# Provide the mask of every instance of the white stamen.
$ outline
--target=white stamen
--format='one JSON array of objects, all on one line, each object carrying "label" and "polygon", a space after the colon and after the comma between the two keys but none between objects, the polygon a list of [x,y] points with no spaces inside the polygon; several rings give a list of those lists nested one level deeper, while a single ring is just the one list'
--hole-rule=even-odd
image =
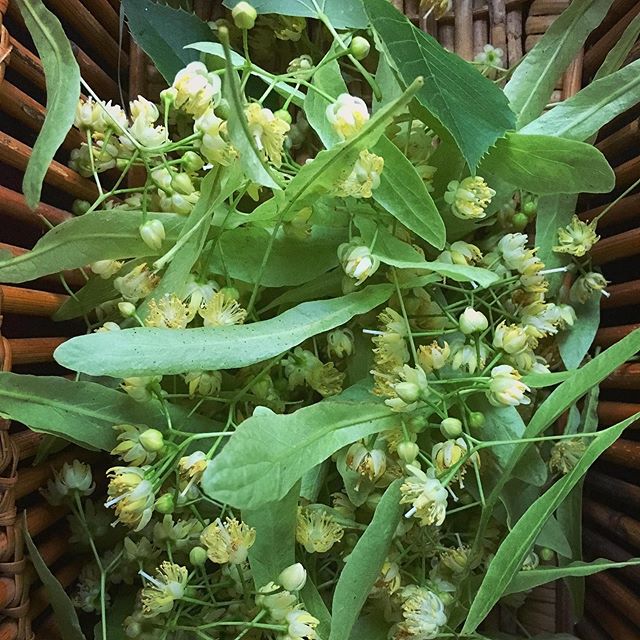
[{"label": "white stamen", "polygon": [[111,499],[104,503],[105,508],[109,508],[120,501],[126,497],[126,493],[122,495],[118,496]]},{"label": "white stamen", "polygon": [[384,335],[384,332],[382,331],[374,330],[364,329],[363,328],[362,333],[370,335]]},{"label": "white stamen", "polygon": [[160,589],[164,588],[164,584],[159,581],[144,571],[144,570],[140,569],[138,573],[140,575],[150,582],[155,586]]},{"label": "white stamen", "polygon": [[417,508],[414,506],[406,513],[405,514],[405,518],[410,518],[417,512]]},{"label": "white stamen", "polygon": [[608,298],[611,296],[610,292],[607,291],[603,289],[602,291],[601,289],[601,295],[602,295]]},{"label": "white stamen", "polygon": [[548,269],[540,271],[540,275],[544,275],[556,273],[563,273],[568,271],[568,269],[565,265],[565,267],[561,267],[550,269]]}]

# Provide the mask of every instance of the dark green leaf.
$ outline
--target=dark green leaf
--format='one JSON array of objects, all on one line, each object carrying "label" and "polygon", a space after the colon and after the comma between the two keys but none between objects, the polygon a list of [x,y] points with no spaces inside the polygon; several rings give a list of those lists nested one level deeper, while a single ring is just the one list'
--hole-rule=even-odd
[{"label": "dark green leaf", "polygon": [[[68,368],[93,375],[108,375],[119,377],[181,373],[194,370],[213,370],[237,368],[265,360],[283,353],[308,338],[346,323],[354,316],[367,312],[386,301],[394,288],[390,285],[374,285],[357,292],[332,300],[303,303],[272,319],[244,325],[236,325],[217,328],[200,328],[177,330],[146,328],[127,329],[116,332],[101,332],[73,338],[59,346],[54,355],[59,363]],[[94,356],[100,352],[100,359]]]},{"label": "dark green leaf", "polygon": [[640,558],[635,558],[625,562],[613,562],[600,558],[590,562],[583,562],[579,561],[561,567],[547,566],[527,571],[518,572],[505,591],[504,595],[529,590],[543,584],[567,577],[584,576],[592,575],[599,572],[611,569],[640,565]]},{"label": "dark green leaf", "polygon": [[603,63],[594,76],[593,82],[619,70],[627,59],[640,34],[640,13],[630,22],[623,34],[608,53]]},{"label": "dark green leaf", "polygon": [[17,0],[17,5],[36,46],[45,74],[47,96],[45,120],[33,148],[25,173],[22,186],[27,204],[34,209],[39,202],[43,181],[56,152],[64,140],[74,121],[75,112],[80,96],[80,71],[70,44],[57,17],[46,8],[41,0]]},{"label": "dark green leaf", "polygon": [[573,97],[563,101],[522,129],[520,133],[551,135],[581,141],[585,141],[595,134],[606,124],[635,105],[640,101],[640,61],[636,61],[626,67],[590,84]]},{"label": "dark green leaf", "polygon": [[[0,403],[2,413],[38,432],[55,435],[90,449],[99,449],[110,451],[116,444],[116,435],[112,426],[124,423],[140,424],[160,429],[166,420],[158,402],[136,402],[125,393],[91,382],[74,382],[61,377],[32,376],[0,372]],[[186,411],[173,406],[170,410],[176,426],[189,422],[191,429],[204,431],[215,430],[207,419],[196,415],[187,419]]]},{"label": "dark green leaf", "polygon": [[122,4],[132,36],[136,42],[152,60],[166,81],[171,85],[176,74],[190,62],[198,60],[198,53],[194,50],[185,48],[185,46],[195,41],[205,41],[213,39],[212,31],[207,24],[191,13],[149,0],[123,0]]},{"label": "dark green leaf", "polygon": [[349,640],[387,640],[389,631],[389,622],[385,620],[381,612],[377,612],[362,617],[357,620],[351,632]]},{"label": "dark green leaf", "polygon": [[25,512],[23,527],[23,533],[31,561],[38,576],[46,589],[48,603],[52,607],[57,625],[62,635],[65,640],[87,640],[81,628],[75,608],[64,588],[49,569],[29,534]]},{"label": "dark green leaf", "polygon": [[202,488],[210,497],[241,509],[256,509],[269,502],[281,499],[306,472],[326,459],[339,449],[359,439],[389,428],[394,420],[393,414],[385,405],[371,400],[355,401],[336,396],[287,415],[278,415],[263,408],[241,424],[222,450],[209,465],[203,477]]},{"label": "dark green leaf", "polygon": [[571,4],[567,10],[554,22],[541,39],[519,64],[505,88],[505,93],[509,100],[512,108],[518,116],[518,128],[523,127],[540,115],[549,101],[557,81],[582,47],[589,34],[604,18],[613,0],[583,0]]},{"label": "dark green leaf", "polygon": [[418,76],[424,76],[425,83],[416,96],[421,106],[425,108],[436,122],[427,123],[453,137],[471,169],[475,169],[484,154],[506,131],[515,127],[515,116],[509,109],[506,98],[500,89],[459,57],[446,51],[437,41],[417,28],[387,0],[367,0],[364,4],[376,34],[380,46],[390,65],[395,69],[406,86]]},{"label": "dark green leaf", "polygon": [[529,552],[536,538],[547,520],[603,451],[617,439],[627,426],[637,419],[637,414],[614,426],[603,431],[591,441],[587,449],[574,468],[541,496],[518,521],[502,543],[491,562],[480,588],[475,597],[463,628],[463,633],[472,633],[487,615],[506,589],[522,565],[523,560]]},{"label": "dark green leaf", "polygon": [[324,601],[317,588],[309,576],[306,583],[300,593],[301,598],[304,603],[307,610],[319,620],[319,624],[316,629],[318,640],[328,640],[331,626],[331,615]]},{"label": "dark green leaf", "polygon": [[543,373],[530,373],[523,376],[522,380],[527,386],[537,389],[555,385],[565,381],[572,375],[571,372],[561,371],[563,372]]},{"label": "dark green leaf", "polygon": [[[31,251],[0,263],[0,281],[15,283],[28,281],[67,269],[79,268],[98,260],[144,257],[155,254],[141,239],[138,228],[142,220],[142,213],[122,210],[106,210],[93,212],[64,222],[49,231],[44,237],[39,240]],[[164,249],[175,241],[185,218],[174,214],[151,214],[148,219],[159,219],[165,227],[166,237]]]},{"label": "dark green leaf", "polygon": [[352,629],[369,594],[380,573],[382,567],[387,557],[391,543],[402,515],[403,507],[400,503],[400,487],[403,481],[399,478],[388,487],[375,511],[373,519],[350,554],[342,571],[335,589],[332,607],[332,625],[329,640],[348,640]]},{"label": "dark green leaf", "polygon": [[479,171],[483,176],[496,175],[515,186],[537,194],[579,193],[583,192],[598,193],[611,191],[615,184],[615,175],[602,153],[594,147],[585,143],[546,136],[511,133],[499,141],[481,163]]},{"label": "dark green leaf", "polygon": [[557,341],[562,359],[567,369],[576,369],[581,363],[588,352],[595,338],[600,322],[600,295],[593,296],[584,304],[578,304],[574,305],[577,318],[574,325],[559,334]]},{"label": "dark green leaf", "polygon": [[[343,0],[294,0],[253,0],[251,4],[259,14],[275,14],[313,18],[318,17],[318,9],[324,14],[336,29],[348,29],[353,28],[362,29],[367,27],[368,21],[360,2],[356,1],[346,2]],[[240,0],[224,0],[223,5],[232,9]]]},{"label": "dark green leaf", "polygon": [[297,482],[284,497],[277,501],[266,504],[255,510],[245,510],[242,515],[245,522],[256,530],[256,540],[249,552],[249,558],[252,576],[257,590],[272,581],[276,581],[281,570],[295,563],[295,537],[297,510],[300,486]]},{"label": "dark green leaf", "polygon": [[71,296],[57,309],[52,318],[57,321],[63,321],[90,314],[96,307],[104,302],[117,298],[119,294],[115,289],[113,285],[113,279],[104,279],[97,277],[92,277],[81,289],[77,291]]}]

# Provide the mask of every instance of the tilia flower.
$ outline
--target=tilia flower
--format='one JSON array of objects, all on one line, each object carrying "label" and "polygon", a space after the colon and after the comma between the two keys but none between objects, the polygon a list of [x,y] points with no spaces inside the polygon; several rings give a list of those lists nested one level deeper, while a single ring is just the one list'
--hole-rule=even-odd
[{"label": "tilia flower", "polygon": [[366,150],[362,150],[351,171],[343,176],[334,189],[334,194],[341,197],[370,198],[373,192],[380,184],[380,176],[384,167],[384,159]]},{"label": "tilia flower", "polygon": [[343,139],[349,138],[356,134],[365,124],[369,119],[369,113],[365,102],[360,98],[352,96],[347,93],[339,95],[335,102],[327,106],[326,111],[326,117],[338,135]]},{"label": "tilia flower", "polygon": [[362,284],[365,280],[376,272],[380,265],[380,261],[376,256],[372,254],[370,248],[366,245],[361,243],[360,238],[354,238],[353,242],[341,244],[338,249],[338,256],[344,271],[347,276],[356,280],[356,285]]},{"label": "tilia flower", "polygon": [[218,75],[208,71],[203,62],[195,61],[190,63],[176,74],[172,87],[176,107],[180,108],[192,115],[199,116],[219,100],[221,88],[221,81]]},{"label": "tilia flower", "polygon": [[246,310],[242,308],[236,300],[230,298],[223,292],[215,292],[205,306],[199,310],[199,314],[203,319],[205,327],[217,327],[228,326],[236,324],[243,324],[246,317]]},{"label": "tilia flower", "polygon": [[484,179],[478,176],[474,177],[469,176],[461,181],[453,181],[449,183],[447,192],[444,195],[445,201],[451,206],[451,210],[454,215],[462,219],[482,219],[486,215],[485,211],[496,193],[494,190],[488,187]]},{"label": "tilia flower", "polygon": [[438,637],[442,628],[447,621],[444,604],[437,594],[424,587],[412,585],[403,589],[401,593],[403,600],[401,607],[404,620],[398,624],[394,638],[404,638],[416,640],[430,640]]},{"label": "tilia flower", "polygon": [[342,539],[343,533],[343,528],[334,520],[332,516],[323,511],[300,508],[298,510],[296,529],[296,539],[298,543],[302,544],[308,553],[323,553],[330,550],[334,544]]},{"label": "tilia flower", "polygon": [[573,216],[571,222],[565,227],[557,229],[559,245],[553,247],[553,251],[559,253],[566,253],[578,257],[584,256],[600,238],[595,231],[597,223],[595,219],[588,223],[581,221],[577,216]]},{"label": "tilia flower", "polygon": [[108,494],[109,498],[105,504],[106,508],[115,506],[116,515],[119,521],[138,532],[147,525],[151,518],[155,499],[152,483],[144,477],[149,467],[112,467],[107,473],[110,479],[108,487]]},{"label": "tilia flower", "polygon": [[402,485],[400,489],[402,495],[400,504],[412,504],[412,508],[404,516],[411,517],[415,515],[419,520],[422,527],[435,524],[439,526],[444,522],[446,516],[447,500],[447,490],[435,476],[433,470],[426,473],[414,466],[408,464],[407,469],[410,475]]},{"label": "tilia flower", "polygon": [[493,368],[491,372],[491,378],[487,395],[489,402],[495,406],[507,405],[510,406],[516,406],[522,404],[530,404],[530,399],[524,394],[530,390],[528,386],[521,382],[519,373],[512,367],[508,365],[501,365]]},{"label": "tilia flower", "polygon": [[144,322],[145,326],[152,327],[174,329],[184,329],[191,319],[189,310],[177,296],[167,294],[158,300],[152,299],[149,303],[147,316]]},{"label": "tilia flower", "polygon": [[200,542],[205,549],[210,560],[219,564],[227,563],[234,564],[242,564],[247,558],[249,548],[254,544],[256,533],[254,529],[234,518],[227,518],[224,523],[219,519],[205,528],[200,535]]},{"label": "tilia flower", "polygon": [[251,103],[246,107],[245,112],[250,132],[258,149],[278,168],[282,163],[282,151],[286,135],[290,128],[289,124],[283,120],[275,116],[273,112],[257,103]]},{"label": "tilia flower", "polygon": [[174,602],[181,599],[184,595],[188,580],[188,571],[185,567],[166,561],[161,564],[154,578],[141,570],[140,575],[147,579],[147,584],[143,589],[141,595],[142,608],[145,617],[153,617],[159,614],[168,612],[172,610]]}]

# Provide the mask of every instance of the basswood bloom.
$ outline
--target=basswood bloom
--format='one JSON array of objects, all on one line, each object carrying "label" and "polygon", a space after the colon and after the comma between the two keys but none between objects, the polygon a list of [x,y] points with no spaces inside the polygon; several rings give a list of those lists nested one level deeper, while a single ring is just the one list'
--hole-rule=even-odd
[{"label": "basswood bloom", "polygon": [[572,302],[580,304],[584,304],[595,294],[599,294],[604,290],[608,283],[602,274],[595,272],[590,272],[586,274],[579,276],[571,287],[570,296]]},{"label": "basswood bloom", "polygon": [[351,95],[347,93],[340,94],[335,102],[327,106],[325,113],[327,119],[335,131],[343,140],[352,137],[362,129],[369,119],[369,111],[364,101],[360,98]]},{"label": "basswood bloom", "polygon": [[400,504],[412,504],[411,509],[404,516],[408,518],[414,516],[418,518],[421,526],[435,525],[439,526],[445,521],[448,494],[446,489],[435,476],[434,471],[430,470],[426,473],[414,465],[407,465],[407,470],[410,474],[405,480],[400,489],[402,495]]},{"label": "basswood bloom", "polygon": [[300,591],[305,585],[307,577],[307,573],[304,567],[301,563],[295,563],[282,570],[278,577],[278,583],[282,585],[283,588],[289,591]]},{"label": "basswood bloom", "polygon": [[418,349],[418,363],[423,370],[428,374],[441,369],[448,363],[451,353],[449,345],[445,340],[441,346],[437,341],[433,341],[430,345],[421,345]]},{"label": "basswood bloom", "polygon": [[505,405],[512,406],[516,406],[522,404],[529,404],[530,400],[525,394],[530,391],[529,387],[520,380],[521,376],[514,368],[509,365],[500,365],[493,368],[491,372],[491,379],[487,393],[488,400],[492,405],[497,406]]},{"label": "basswood bloom", "polygon": [[503,61],[504,53],[503,49],[494,47],[490,44],[485,44],[482,51],[477,54],[474,59],[474,62],[478,63],[488,69],[503,68]]},{"label": "basswood bloom", "polygon": [[165,238],[165,231],[163,223],[157,219],[149,220],[139,226],[139,232],[142,239],[148,247],[155,251],[159,251]]},{"label": "basswood bloom", "polygon": [[237,150],[227,141],[227,123],[216,115],[212,108],[208,109],[194,121],[194,132],[198,132],[202,133],[202,138],[200,142],[200,151],[208,161],[214,164],[220,164],[226,167],[233,162],[237,156]]},{"label": "basswood bloom", "polygon": [[208,465],[209,460],[205,453],[201,451],[196,451],[179,459],[178,464],[178,473],[181,479],[191,484],[199,482],[204,472]]},{"label": "basswood bloom", "polygon": [[152,102],[140,95],[129,103],[131,116],[134,121],[140,118],[141,119],[148,124],[153,124],[159,119],[159,111],[157,106]]},{"label": "basswood bloom", "polygon": [[154,578],[141,570],[140,574],[148,581],[141,593],[141,600],[143,612],[146,617],[154,617],[159,614],[166,613],[172,610],[175,601],[179,601],[184,596],[188,581],[188,570],[184,567],[171,562],[165,561],[159,567]]},{"label": "basswood bloom", "polygon": [[166,294],[158,300],[154,299],[149,302],[147,316],[144,321],[145,326],[150,327],[173,329],[184,329],[192,318],[188,308],[175,294]]},{"label": "basswood bloom", "polygon": [[296,541],[303,546],[308,553],[323,553],[329,551],[333,545],[341,540],[344,532],[342,526],[336,522],[334,518],[329,514],[320,510],[316,510],[300,507],[298,510],[296,526]]},{"label": "basswood bloom", "polygon": [[385,404],[395,411],[402,412],[408,412],[416,409],[419,405],[422,398],[429,393],[427,377],[425,371],[419,366],[413,368],[406,364],[396,373],[398,380],[390,385],[394,396],[385,400]]},{"label": "basswood bloom", "polygon": [[595,231],[597,223],[597,219],[592,220],[589,224],[584,222],[574,215],[571,221],[566,227],[560,228],[557,231],[559,244],[553,247],[553,251],[559,253],[566,253],[577,257],[581,257],[591,250],[592,246],[600,239]]},{"label": "basswood bloom", "polygon": [[371,372],[374,377],[374,394],[381,396],[389,397],[394,395],[392,386],[396,379],[396,374],[409,359],[409,352],[406,340],[408,334],[406,324],[402,316],[388,306],[378,317],[383,327],[383,331],[373,337],[372,340],[375,346],[373,350],[374,356],[374,368]]},{"label": "basswood bloom", "polygon": [[450,182],[444,197],[445,201],[451,206],[451,210],[454,215],[462,219],[481,219],[485,217],[485,210],[490,203],[496,192],[487,185],[483,178],[478,176],[473,177],[469,176],[460,182],[454,181]]},{"label": "basswood bloom", "polygon": [[224,292],[220,291],[213,294],[208,302],[198,312],[202,318],[205,327],[218,327],[229,326],[237,324],[243,324],[246,318],[247,311],[241,307],[237,300],[227,297]]},{"label": "basswood bloom", "polygon": [[258,594],[256,597],[256,605],[269,611],[269,617],[276,623],[283,622],[290,611],[294,609],[297,603],[297,597],[279,585],[273,582],[269,582],[258,590]]},{"label": "basswood bloom", "polygon": [[123,379],[121,387],[127,394],[135,400],[141,402],[147,401],[155,397],[160,388],[159,384],[162,379],[162,376],[144,376],[142,377],[132,377]]},{"label": "basswood bloom", "polygon": [[400,568],[397,562],[391,561],[388,558],[383,564],[378,578],[374,584],[372,595],[386,594],[391,595],[395,594],[399,589],[401,585],[401,577]]},{"label": "basswood bloom", "polygon": [[317,638],[315,630],[319,623],[319,620],[300,607],[288,613],[286,617],[287,629],[287,640],[313,640]]},{"label": "basswood bloom", "polygon": [[209,72],[203,62],[195,61],[190,63],[176,74],[172,87],[175,91],[175,106],[196,117],[202,114],[220,100],[221,80],[217,74]]},{"label": "basswood bloom", "polygon": [[367,150],[360,151],[359,156],[350,172],[344,174],[342,178],[336,184],[334,190],[334,194],[340,197],[371,198],[373,192],[380,184],[380,177],[384,167],[384,159]]},{"label": "basswood bloom", "polygon": [[107,472],[109,478],[108,493],[109,498],[105,504],[106,508],[115,506],[116,516],[118,520],[138,532],[145,527],[151,519],[155,498],[152,483],[144,477],[149,470],[149,467],[120,467],[111,467]]},{"label": "basswood bloom", "polygon": [[453,548],[446,549],[445,551],[441,552],[439,564],[446,569],[452,574],[460,574],[464,572],[470,564],[470,553],[471,549],[468,546],[464,545]]},{"label": "basswood bloom", "polygon": [[111,455],[119,457],[125,462],[133,466],[142,466],[152,463],[157,457],[164,444],[162,433],[154,429],[127,424],[114,425],[113,429],[118,433],[116,447],[111,451]]},{"label": "basswood bloom", "polygon": [[535,347],[535,340],[550,335],[554,335],[558,332],[558,328],[563,322],[563,314],[568,317],[568,311],[561,312],[558,306],[552,303],[535,302],[526,306],[521,310],[520,315],[521,322],[527,334],[534,339],[529,343]]},{"label": "basswood bloom", "polygon": [[69,463],[65,462],[60,470],[54,470],[52,479],[48,481],[47,489],[44,493],[48,501],[54,505],[60,505],[68,498],[72,498],[77,495],[80,496],[87,496],[92,494],[95,488],[95,484],[93,481],[91,467],[87,464],[81,462],[76,459]]},{"label": "basswood bloom", "polygon": [[124,262],[115,260],[103,260],[92,263],[90,266],[91,271],[103,279],[108,279],[120,271],[120,269],[124,266]]},{"label": "basswood bloom", "polygon": [[277,167],[281,167],[283,147],[286,135],[290,128],[290,124],[275,116],[270,109],[262,107],[259,103],[253,102],[248,105],[245,109],[245,115],[247,119],[249,130],[259,151],[263,152],[266,157]]},{"label": "basswood bloom", "polygon": [[567,474],[573,469],[584,454],[586,450],[586,446],[583,439],[579,438],[571,438],[557,441],[552,447],[548,464],[551,471],[563,474]]},{"label": "basswood bloom", "polygon": [[451,244],[449,251],[451,259],[454,264],[473,266],[479,264],[482,260],[482,253],[476,245],[462,241],[456,241]]},{"label": "basswood bloom", "polygon": [[525,329],[521,326],[513,324],[508,325],[503,320],[496,328],[494,332],[493,345],[496,349],[500,349],[509,354],[516,354],[526,349],[529,345],[530,338]]},{"label": "basswood bloom", "polygon": [[425,12],[425,17],[433,13],[436,19],[440,19],[441,17],[452,9],[452,0],[420,0],[420,9]]},{"label": "basswood bloom", "polygon": [[375,273],[380,265],[380,261],[371,251],[367,245],[361,243],[360,238],[354,238],[351,242],[342,244],[338,248],[338,256],[345,274],[356,281],[356,286],[361,284]]},{"label": "basswood bloom", "polygon": [[128,273],[115,279],[114,282],[114,287],[122,296],[127,301],[135,302],[140,299],[148,296],[158,283],[159,277],[151,273],[147,268],[146,263],[142,263],[133,269]]},{"label": "basswood bloom", "polygon": [[329,356],[333,358],[342,359],[353,354],[355,350],[355,343],[353,333],[350,329],[343,328],[339,328],[332,331],[327,334],[327,352]]},{"label": "basswood bloom", "polygon": [[222,380],[222,375],[220,371],[193,371],[184,375],[184,380],[188,387],[190,397],[201,396],[215,396],[220,391]]},{"label": "basswood bloom", "polygon": [[[432,460],[439,475],[454,467],[467,456],[468,450],[467,444],[463,438],[459,438],[446,440],[445,442],[435,444],[432,449]],[[473,464],[479,467],[480,463],[480,459],[478,454],[474,452],[464,462],[455,475],[459,480],[461,488],[464,486],[462,480],[465,474],[467,466]]]},{"label": "basswood bloom", "polygon": [[129,128],[129,132],[142,147],[153,148],[160,147],[168,142],[168,130],[162,125],[157,126],[151,125],[144,116],[140,116],[134,120],[133,125]]},{"label": "basswood bloom", "polygon": [[90,148],[86,143],[82,143],[80,147],[72,150],[68,164],[70,168],[76,171],[84,177],[92,176],[94,168],[96,173],[102,173],[116,166],[116,162],[120,153],[120,149],[116,141],[110,140],[108,143],[103,140],[99,140],[94,142]]},{"label": "basswood bloom", "polygon": [[503,236],[498,243],[498,250],[508,268],[519,272],[523,271],[524,263],[527,259],[527,253],[526,246],[528,238],[525,234],[519,233],[511,233]]},{"label": "basswood bloom", "polygon": [[481,312],[476,310],[471,307],[467,307],[463,313],[459,316],[459,327],[461,332],[466,335],[482,332],[488,328],[488,318]]},{"label": "basswood bloom", "polygon": [[207,526],[200,535],[200,543],[207,550],[207,554],[210,560],[218,564],[228,563],[233,564],[241,564],[246,561],[249,549],[253,546],[256,534],[255,530],[244,523],[232,518],[227,518],[224,523],[218,518],[215,522]]},{"label": "basswood bloom", "polygon": [[489,352],[488,346],[482,341],[477,348],[475,343],[468,343],[462,340],[453,340],[450,347],[452,356],[451,359],[451,367],[455,370],[467,370],[470,374],[474,374],[478,369],[482,369],[485,365]]},{"label": "basswood bloom", "polygon": [[91,98],[86,99],[81,98],[78,102],[76,108],[74,122],[74,126],[83,131],[97,131],[96,126],[100,117],[100,106]]},{"label": "basswood bloom", "polygon": [[412,640],[429,640],[438,638],[442,629],[447,621],[444,604],[438,595],[425,587],[419,587],[414,584],[403,589],[401,593],[403,600],[401,605],[403,621],[397,624],[393,638]]},{"label": "basswood bloom", "polygon": [[375,481],[383,476],[387,468],[386,455],[382,449],[376,448],[370,449],[360,442],[356,442],[351,445],[347,452],[345,461],[348,468],[371,481]]}]

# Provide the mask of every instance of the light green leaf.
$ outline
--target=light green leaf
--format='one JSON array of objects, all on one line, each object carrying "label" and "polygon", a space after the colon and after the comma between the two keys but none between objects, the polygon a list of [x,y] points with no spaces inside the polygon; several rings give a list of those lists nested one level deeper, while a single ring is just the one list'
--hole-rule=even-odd
[{"label": "light green leaf", "polygon": [[[159,402],[137,402],[124,393],[93,382],[74,382],[58,376],[34,376],[0,372],[0,405],[4,414],[38,432],[58,436],[89,449],[99,449],[110,451],[116,444],[116,435],[112,426],[124,423],[139,424],[160,429],[166,421]],[[177,428],[189,421],[190,429],[202,431],[215,430],[209,420],[197,414],[187,418],[187,412],[178,407],[170,407],[172,418]]]},{"label": "light green leaf", "polygon": [[504,91],[510,102],[511,107],[518,116],[518,128],[523,127],[540,115],[549,101],[557,81],[583,46],[590,32],[601,22],[614,0],[583,0],[571,4],[549,28],[541,39],[525,57],[516,68]]},{"label": "light green leaf", "polygon": [[265,254],[271,242],[271,233],[259,227],[241,227],[223,232],[216,244],[210,269],[217,274],[227,274],[232,278],[253,284],[260,273],[260,286],[269,287],[296,286],[307,282],[330,270],[338,264],[337,250],[339,245],[348,239],[346,229],[322,227],[314,225],[309,236],[304,239],[291,238],[282,233],[278,234],[273,242],[265,268],[261,274],[261,265]]},{"label": "light green leaf", "polygon": [[[0,262],[0,281],[14,283],[24,282],[67,269],[79,268],[99,260],[143,257],[157,254],[142,241],[138,228],[142,220],[141,212],[118,210],[106,210],[93,212],[66,221],[50,230],[44,237],[39,240],[31,251],[4,261]],[[175,242],[180,228],[184,222],[184,218],[174,214],[150,214],[148,219],[158,219],[164,224],[166,234],[165,247]]]},{"label": "light green leaf", "polygon": [[388,487],[376,509],[372,520],[349,556],[337,582],[334,594],[332,608],[332,625],[329,640],[348,640],[352,629],[368,596],[379,575],[386,558],[399,522],[402,516],[403,507],[400,503],[400,487],[403,481],[399,478]]},{"label": "light green leaf", "polygon": [[210,463],[202,479],[202,488],[211,498],[241,509],[256,509],[269,502],[281,499],[306,472],[322,462],[339,449],[359,439],[389,428],[395,419],[390,409],[381,403],[345,399],[341,396],[335,396],[287,415],[279,415],[263,409],[241,424],[222,450]]},{"label": "light green leaf", "polygon": [[55,620],[61,633],[65,640],[87,640],[82,631],[75,607],[66,591],[50,570],[31,537],[28,530],[25,511],[23,527],[23,533],[30,559],[37,574],[46,590],[48,602],[53,609]]},{"label": "light green leaf", "polygon": [[275,308],[289,307],[295,304],[308,301],[340,296],[342,293],[342,285],[344,273],[341,269],[337,269],[328,273],[324,273],[315,279],[295,288],[286,289],[283,293],[279,295],[260,310],[260,314]]},{"label": "light green leaf", "polygon": [[577,318],[573,326],[560,333],[557,340],[561,357],[567,369],[577,369],[587,354],[595,338],[600,322],[600,295],[594,295],[584,304],[573,304]]},{"label": "light green leaf", "polygon": [[635,45],[640,34],[640,13],[630,22],[623,34],[608,53],[603,63],[594,76],[593,82],[599,80],[620,69],[626,60],[634,45]]},{"label": "light green leaf", "polygon": [[308,576],[305,584],[303,588],[300,592],[300,596],[307,610],[320,621],[315,630],[318,636],[318,640],[328,640],[331,627],[331,615],[324,601],[312,579]]},{"label": "light green leaf", "polygon": [[281,354],[311,337],[346,323],[354,316],[367,312],[386,301],[394,288],[390,285],[375,285],[336,299],[303,303],[274,318],[245,325],[236,325],[217,328],[200,328],[177,330],[146,328],[127,329],[116,332],[102,332],[73,338],[60,346],[54,354],[55,360],[68,368],[93,375],[108,375],[120,377],[182,373],[187,371],[228,369],[251,365]]},{"label": "light green leaf", "polygon": [[56,311],[51,318],[56,321],[63,321],[89,314],[99,305],[106,301],[114,299],[119,296],[113,285],[113,279],[104,279],[97,277],[93,277],[85,285],[66,300]]},{"label": "light green leaf", "polygon": [[[640,61],[636,61],[623,69],[591,83],[574,96],[560,103],[520,130],[524,134],[539,134],[555,136],[581,141],[585,141],[595,134],[606,124],[635,105],[640,101]],[[640,20],[636,19],[639,25]]]},{"label": "light green leaf", "polygon": [[243,521],[256,530],[255,542],[249,551],[249,559],[252,576],[257,590],[272,581],[276,581],[279,574],[283,569],[295,563],[295,537],[297,510],[300,486],[297,482],[286,495],[280,500],[266,504],[256,510],[246,510],[242,512]]},{"label": "light green leaf", "polygon": [[431,116],[428,123],[446,136],[453,137],[471,169],[475,169],[486,152],[504,132],[515,127],[515,116],[509,109],[506,98],[500,89],[459,57],[446,51],[435,39],[420,30],[386,0],[367,0],[364,4],[382,52],[406,86],[417,76],[424,76],[425,83],[416,96],[419,103]]},{"label": "light green leaf", "polygon": [[75,112],[80,96],[80,71],[68,39],[57,17],[47,9],[41,0],[17,0],[17,5],[33,40],[44,69],[46,84],[46,116],[30,157],[25,173],[22,186],[26,201],[31,208],[35,208],[40,201],[41,189],[48,169],[56,153],[74,122]]},{"label": "light green leaf", "polygon": [[585,143],[546,136],[510,133],[503,139],[499,140],[480,165],[479,172],[484,176],[495,175],[515,186],[540,195],[564,193],[601,193],[611,191],[615,185],[615,175],[602,153],[594,147]]},{"label": "light green leaf", "polygon": [[569,379],[572,373],[567,371],[560,371],[562,372],[542,373],[530,373],[523,376],[522,381],[531,388],[537,389],[555,385],[565,381],[565,380]]},{"label": "light green leaf", "polygon": [[473,601],[462,632],[470,634],[476,629],[502,595],[522,565],[523,560],[529,552],[536,538],[547,520],[603,451],[608,448],[639,415],[637,414],[615,426],[603,431],[591,441],[584,454],[573,469],[550,488],[530,507],[514,526],[500,546],[491,562],[481,585]]},{"label": "light green leaf", "polygon": [[129,29],[135,41],[153,61],[168,84],[172,83],[176,74],[190,62],[198,60],[198,53],[184,47],[196,40],[211,40],[213,35],[209,26],[194,14],[149,0],[122,0],[122,7],[126,16]]},{"label": "light green leaf", "polygon": [[503,595],[529,590],[541,585],[563,578],[588,576],[606,570],[640,565],[640,558],[635,558],[625,562],[613,562],[600,558],[590,562],[574,562],[563,567],[547,566],[531,570],[518,572],[505,591]]},{"label": "light green leaf", "polygon": [[[548,518],[537,537],[535,542],[536,546],[547,548],[554,551],[562,558],[572,558],[572,549],[562,528],[556,517],[552,515]],[[529,502],[526,507],[531,506]]]},{"label": "light green leaf", "polygon": [[[259,14],[278,14],[288,16],[295,16],[311,18],[317,18],[320,10],[336,29],[363,29],[367,27],[368,21],[360,2],[339,0],[253,0],[251,4]],[[232,9],[240,0],[224,0],[223,5]]]}]

